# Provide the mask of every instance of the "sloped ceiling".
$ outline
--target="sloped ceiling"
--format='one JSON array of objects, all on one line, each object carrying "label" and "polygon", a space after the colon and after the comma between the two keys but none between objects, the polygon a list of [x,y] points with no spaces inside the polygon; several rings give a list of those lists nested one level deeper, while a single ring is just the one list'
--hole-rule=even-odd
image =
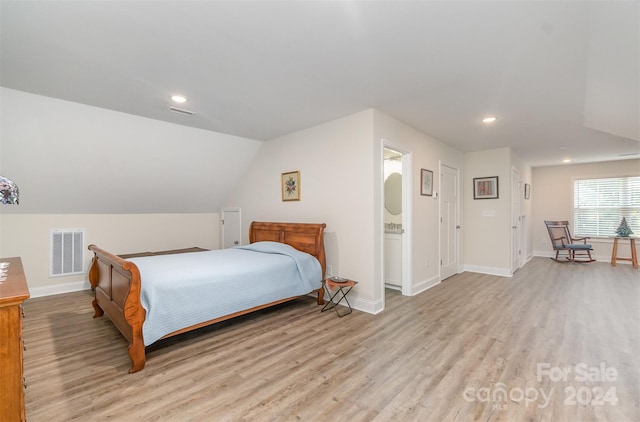
[{"label": "sloped ceiling", "polygon": [[[592,2],[590,6],[589,43],[585,97],[585,126],[631,139],[640,140],[640,122],[639,107],[640,89],[638,82],[640,71],[638,65],[640,51],[638,45],[639,36],[637,28],[640,21],[640,13],[630,13],[625,8],[611,7],[605,2]],[[636,39],[635,49],[616,48],[620,45],[627,46],[627,40]]]},{"label": "sloped ceiling", "polygon": [[165,122],[0,87],[1,145],[1,171],[19,184],[20,192],[20,205],[0,207],[0,213],[33,214],[139,214],[162,213],[206,213],[219,211],[239,180],[243,177],[263,142]]},{"label": "sloped ceiling", "polygon": [[[580,162],[620,159],[638,154],[639,40],[639,2],[514,2],[417,2],[148,1],[1,1],[0,82],[2,86],[208,130],[264,141],[368,108],[376,108],[465,152],[509,146],[525,161],[535,166],[557,164],[565,157]],[[182,107],[196,112],[194,117],[169,112],[169,97],[178,92],[190,98]],[[480,118],[494,113],[499,120],[490,127],[481,123]],[[615,28],[617,36],[606,38]]]}]

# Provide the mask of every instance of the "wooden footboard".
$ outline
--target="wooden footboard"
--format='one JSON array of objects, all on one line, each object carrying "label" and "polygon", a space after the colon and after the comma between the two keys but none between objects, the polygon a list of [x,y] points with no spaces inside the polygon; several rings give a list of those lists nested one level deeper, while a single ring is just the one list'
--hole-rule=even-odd
[{"label": "wooden footboard", "polygon": [[145,367],[145,348],[142,335],[142,327],[146,313],[140,302],[141,281],[140,274],[136,265],[98,247],[90,244],[89,249],[95,253],[89,273],[89,280],[95,291],[95,298],[92,303],[95,310],[94,318],[102,316],[105,312],[129,343],[128,352],[132,362],[130,373],[137,372]]},{"label": "wooden footboard", "polygon": [[[89,272],[89,280],[95,291],[95,297],[92,303],[95,310],[94,318],[107,315],[129,343],[128,351],[132,364],[129,373],[143,370],[146,360],[142,329],[146,314],[140,300],[141,282],[140,272],[135,264],[94,245],[90,245],[89,249],[95,254]],[[255,223],[251,226],[250,241],[271,240],[289,244],[314,256],[321,262],[323,278],[325,273],[326,264],[323,237],[324,224],[274,223]],[[261,309],[295,299],[295,296],[231,314],[176,331],[163,337],[166,338]],[[316,290],[318,305],[324,304],[324,292],[322,287]]]}]

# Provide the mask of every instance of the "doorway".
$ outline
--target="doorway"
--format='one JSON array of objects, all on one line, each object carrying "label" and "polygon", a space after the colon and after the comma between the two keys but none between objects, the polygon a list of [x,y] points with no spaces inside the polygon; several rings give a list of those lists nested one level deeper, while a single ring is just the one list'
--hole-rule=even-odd
[{"label": "doorway", "polygon": [[402,153],[389,148],[384,148],[383,179],[384,177],[384,215],[383,219],[384,223],[384,275],[385,287],[396,290],[402,290],[402,237],[404,233],[403,227],[402,186]]},{"label": "doorway", "polygon": [[383,142],[383,164],[382,191],[383,207],[382,260],[383,288],[400,291],[404,295],[411,295],[410,279],[411,275],[410,264],[410,249],[409,245],[410,239],[411,203],[411,154],[389,145]]}]

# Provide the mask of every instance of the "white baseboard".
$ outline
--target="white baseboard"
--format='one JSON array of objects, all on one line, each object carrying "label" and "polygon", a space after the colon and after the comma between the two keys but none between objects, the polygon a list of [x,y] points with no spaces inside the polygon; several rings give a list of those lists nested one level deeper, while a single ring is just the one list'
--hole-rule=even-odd
[{"label": "white baseboard", "polygon": [[465,272],[472,272],[484,274],[500,276],[507,277],[512,277],[511,270],[508,268],[493,267],[481,266],[465,264],[464,269]]},{"label": "white baseboard", "polygon": [[375,301],[363,299],[356,296],[348,296],[350,304],[351,304],[352,308],[360,311],[372,314],[377,314],[383,311],[383,301]]},{"label": "white baseboard", "polygon": [[34,298],[73,292],[92,289],[89,282],[85,280],[52,285],[51,286],[35,287],[29,288],[30,292],[30,297]]},{"label": "white baseboard", "polygon": [[551,258],[555,257],[555,253],[552,251],[545,250],[545,251],[534,250],[533,253],[534,256],[539,257],[546,257]]},{"label": "white baseboard", "polygon": [[412,295],[414,296],[423,292],[441,283],[439,276],[440,275],[437,275],[429,279],[425,280],[424,280],[414,285],[412,290]]}]

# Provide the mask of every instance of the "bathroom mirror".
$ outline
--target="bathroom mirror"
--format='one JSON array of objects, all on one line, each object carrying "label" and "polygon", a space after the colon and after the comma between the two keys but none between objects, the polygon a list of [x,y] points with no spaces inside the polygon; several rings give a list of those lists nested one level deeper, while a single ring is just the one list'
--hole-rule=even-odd
[{"label": "bathroom mirror", "polygon": [[385,181],[384,186],[384,197],[385,207],[390,214],[397,215],[402,212],[402,174],[395,172],[389,175]]}]

